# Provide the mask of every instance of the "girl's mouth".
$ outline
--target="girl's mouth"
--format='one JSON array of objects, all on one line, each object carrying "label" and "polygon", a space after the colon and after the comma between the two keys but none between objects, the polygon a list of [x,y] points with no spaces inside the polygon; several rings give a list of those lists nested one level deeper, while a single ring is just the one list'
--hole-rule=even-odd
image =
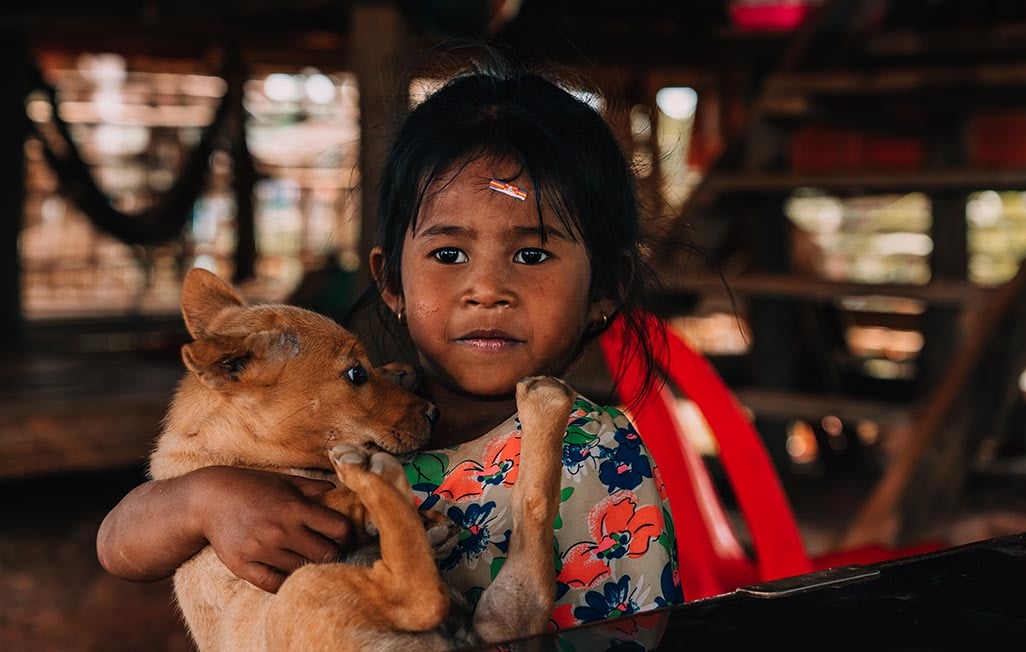
[{"label": "girl's mouth", "polygon": [[500,352],[526,342],[502,330],[489,330],[481,329],[469,332],[456,338],[456,342],[471,349],[484,352]]}]

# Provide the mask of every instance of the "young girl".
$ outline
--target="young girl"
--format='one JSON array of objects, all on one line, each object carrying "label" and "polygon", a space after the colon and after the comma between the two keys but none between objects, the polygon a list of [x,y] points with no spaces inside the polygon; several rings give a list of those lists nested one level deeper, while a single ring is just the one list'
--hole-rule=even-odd
[{"label": "young girl", "polygon": [[[500,569],[510,534],[509,491],[517,476],[519,435],[513,392],[519,378],[538,374],[563,375],[589,342],[617,318],[640,336],[635,310],[647,277],[639,249],[639,220],[630,170],[610,129],[596,111],[539,74],[474,72],[456,77],[410,113],[394,142],[383,174],[379,244],[369,260],[383,302],[415,348],[422,375],[422,393],[442,410],[428,450],[406,459],[407,473],[421,506],[445,512],[462,527],[460,544],[441,565],[448,580],[473,602]],[[557,629],[682,602],[672,527],[657,470],[630,421],[620,412],[579,397],[566,431],[561,512],[556,522],[557,602],[551,621]],[[345,518],[307,499],[329,488],[326,483],[250,470],[216,467],[135,488],[105,519],[98,536],[98,555],[106,569],[129,580],[163,579],[203,546],[210,544],[233,573],[265,590],[275,591],[287,574],[303,563],[331,561],[350,537]],[[652,359],[652,344],[639,336],[630,354]]]}]

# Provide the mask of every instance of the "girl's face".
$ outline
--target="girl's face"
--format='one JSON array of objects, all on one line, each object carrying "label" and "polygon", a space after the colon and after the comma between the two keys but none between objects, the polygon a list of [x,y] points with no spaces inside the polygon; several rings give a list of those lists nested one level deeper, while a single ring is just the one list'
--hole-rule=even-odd
[{"label": "girl's face", "polygon": [[[401,295],[383,287],[382,295],[392,311],[402,310],[427,378],[457,392],[486,397],[510,395],[519,379],[534,374],[562,374],[578,352],[582,334],[589,323],[600,320],[609,302],[589,300],[590,265],[585,247],[548,214],[544,216],[547,239],[542,245],[533,187],[523,177],[512,182],[529,193],[525,202],[488,188],[492,178],[505,178],[514,168],[508,163],[479,159],[468,164],[455,178],[445,177],[427,194],[415,227],[406,233],[401,260]],[[380,284],[383,255],[379,248],[372,255],[372,267]]]}]

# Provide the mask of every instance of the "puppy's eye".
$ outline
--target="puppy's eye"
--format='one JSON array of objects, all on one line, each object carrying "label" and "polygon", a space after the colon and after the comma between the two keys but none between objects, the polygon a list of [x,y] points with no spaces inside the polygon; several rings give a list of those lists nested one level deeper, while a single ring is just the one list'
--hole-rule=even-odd
[{"label": "puppy's eye", "polygon": [[369,378],[367,373],[362,364],[357,363],[345,371],[344,374],[353,384],[358,386],[364,384]]}]

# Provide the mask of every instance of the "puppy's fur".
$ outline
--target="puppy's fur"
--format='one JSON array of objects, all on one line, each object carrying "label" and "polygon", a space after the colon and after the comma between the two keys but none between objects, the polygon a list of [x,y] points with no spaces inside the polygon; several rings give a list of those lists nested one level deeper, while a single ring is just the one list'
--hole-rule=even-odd
[{"label": "puppy's fur", "polygon": [[195,268],[186,277],[181,304],[186,324],[195,341],[183,347],[182,354],[188,372],[179,387],[150,460],[150,473],[156,479],[175,477],[208,465],[231,465],[326,478],[333,467],[339,488],[323,495],[324,504],[352,517],[362,541],[379,532],[380,559],[368,566],[345,563],[309,564],[292,573],[277,594],[267,594],[233,575],[208,546],[178,569],[174,581],[177,600],[191,633],[201,650],[267,650],[448,649],[461,642],[494,642],[544,631],[554,601],[553,525],[559,502],[561,444],[574,393],[560,381],[545,377],[526,379],[517,386],[517,401],[523,436],[520,473],[511,498],[514,528],[506,563],[480,600],[472,618],[472,638],[459,642],[443,632],[452,630],[450,593],[438,574],[429,537],[444,546],[453,525],[441,515],[421,521],[401,464],[391,455],[411,451],[427,442],[435,408],[394,383],[395,371],[374,370],[354,336],[324,317],[293,307],[277,305],[246,306],[229,287],[210,273]]}]

